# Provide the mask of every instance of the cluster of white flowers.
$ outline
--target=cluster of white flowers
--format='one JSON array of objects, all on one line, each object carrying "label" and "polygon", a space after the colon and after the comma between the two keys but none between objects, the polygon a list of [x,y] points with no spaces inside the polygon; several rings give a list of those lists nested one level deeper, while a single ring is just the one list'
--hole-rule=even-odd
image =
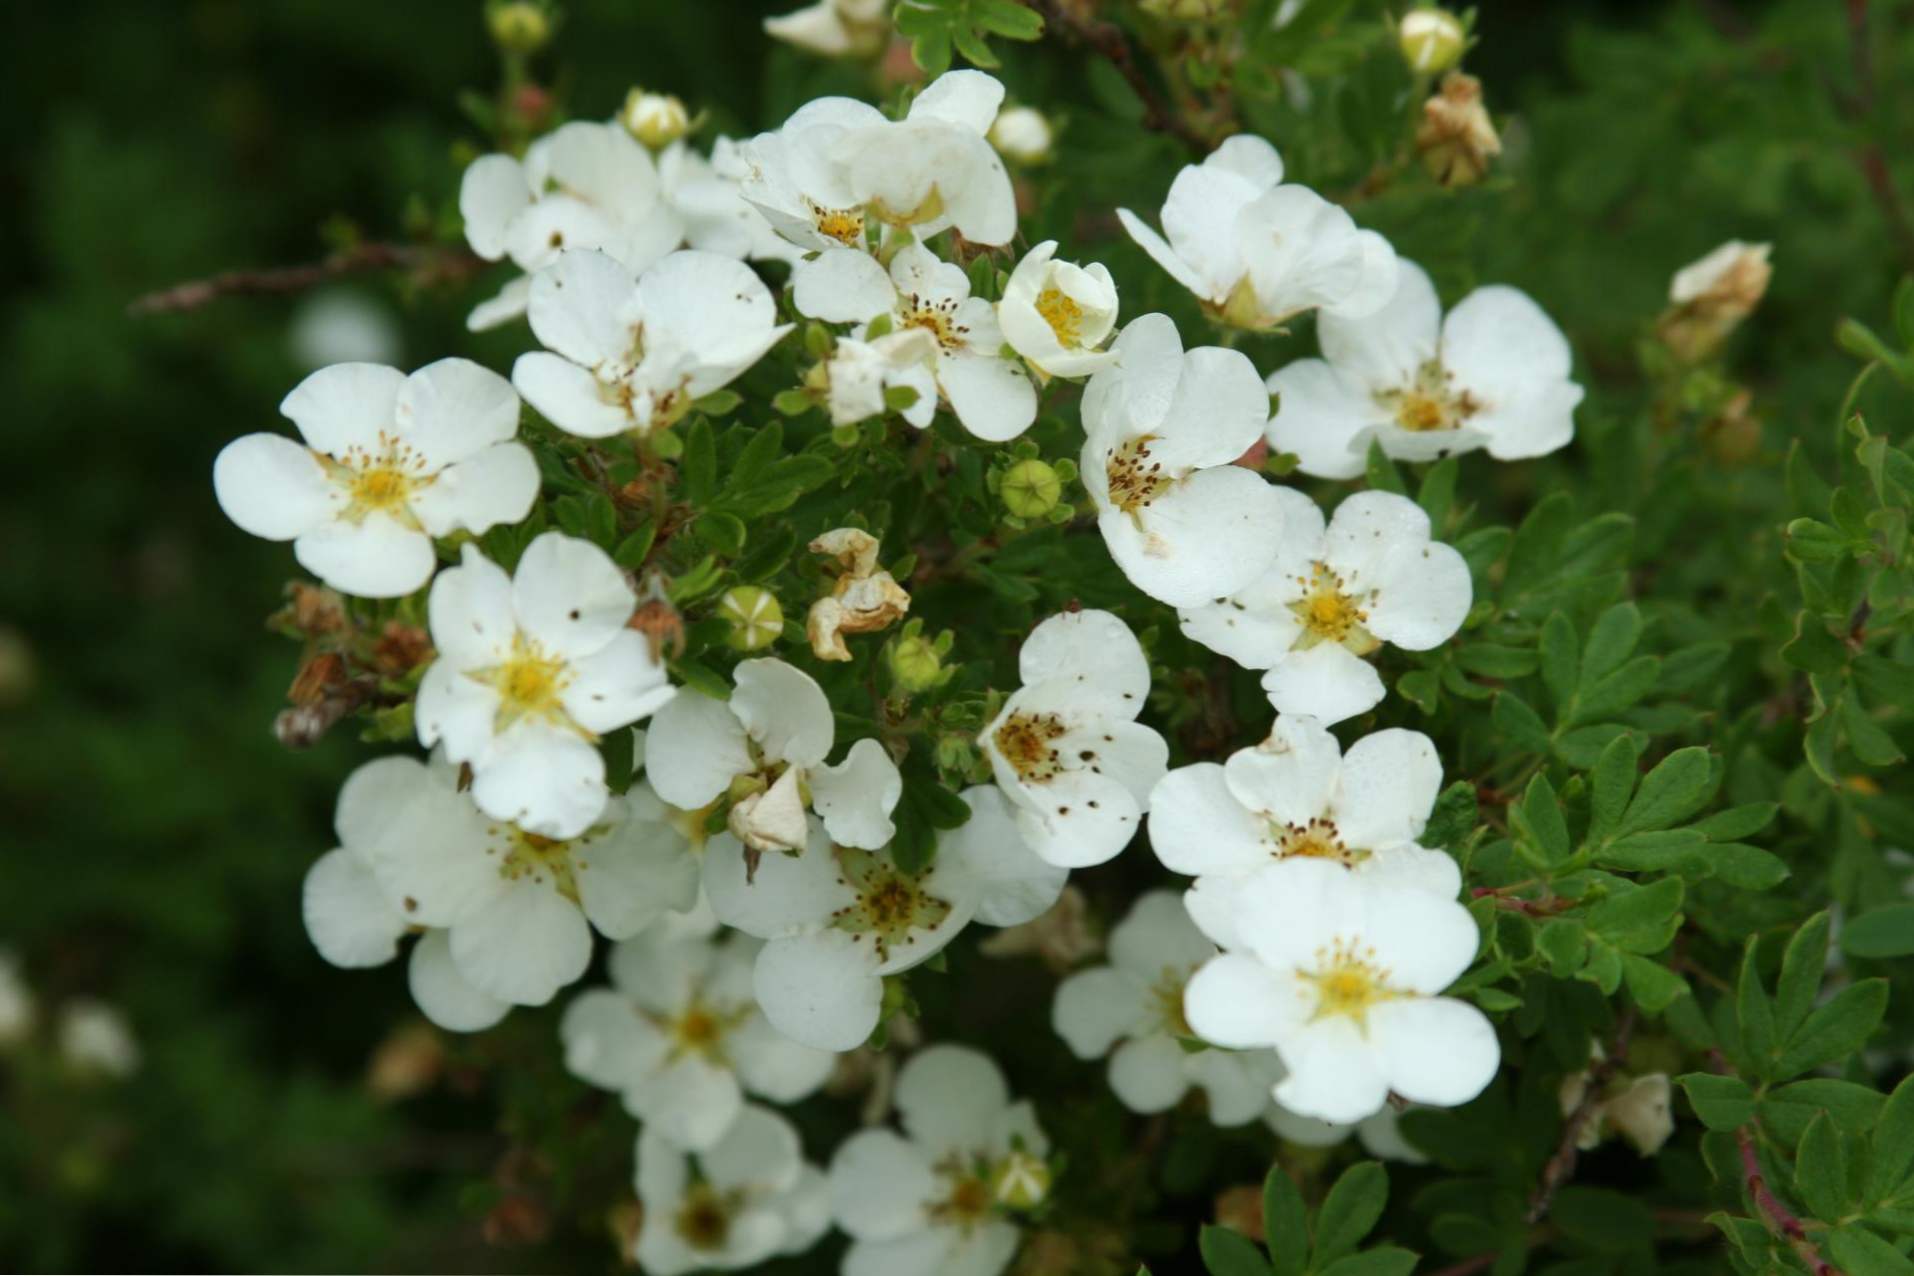
[{"label": "cluster of white flowers", "polygon": [[[896,1078],[902,1132],[865,1130],[819,1169],[774,1105],[802,1100],[897,1007],[885,980],[937,956],[966,925],[1020,926],[1055,904],[1070,870],[1109,861],[1146,825],[1162,864],[1196,879],[1185,894],[1147,893],[1112,933],[1109,965],[1072,974],[1056,992],[1054,1025],[1077,1056],[1108,1059],[1110,1087],[1134,1111],[1163,1112],[1200,1088],[1218,1125],[1264,1120],[1296,1139],[1390,1138],[1386,1098],[1454,1105],[1480,1092],[1500,1060],[1494,1030],[1474,1007],[1440,996],[1473,959],[1478,941],[1451,857],[1418,844],[1443,773],[1427,737],[1389,729],[1342,748],[1330,727],[1374,709],[1386,692],[1371,659],[1384,644],[1419,652],[1449,641],[1470,615],[1471,571],[1412,500],[1376,490],[1349,495],[1328,519],[1310,496],[1267,479],[1256,463],[1267,445],[1321,479],[1359,475],[1370,447],[1416,462],[1481,448],[1498,458],[1535,456],[1567,443],[1578,397],[1565,340],[1529,298],[1504,286],[1478,289],[1443,318],[1428,276],[1334,204],[1292,182],[1268,142],[1238,135],[1174,179],[1157,231],[1121,210],[1128,233],[1223,324],[1265,330],[1313,310],[1323,355],[1263,375],[1242,351],[1185,345],[1170,317],[1148,313],[1122,326],[1111,272],[1038,243],[1006,275],[967,266],[1018,235],[1017,203],[1003,157],[1036,164],[1052,141],[1042,117],[1005,111],[999,82],[967,69],[938,77],[898,120],[846,97],[813,100],[776,129],[701,156],[686,143],[683,104],[637,93],[616,121],[567,123],[518,156],[488,155],[467,168],[459,201],[472,249],[525,272],[470,317],[475,329],[525,315],[537,342],[505,377],[456,358],[411,373],[355,362],[316,371],[282,405],[303,439],[251,434],[221,452],[214,485],[228,515],[344,594],[423,603],[430,636],[411,717],[428,759],[391,756],[362,765],[339,794],[336,848],[306,876],[304,918],[319,953],[341,967],[389,962],[407,937],[413,997],[441,1028],[473,1032],[578,982],[606,936],[611,984],[575,996],[560,1027],[568,1068],[637,1115],[638,1261],[650,1272],[739,1267],[809,1247],[833,1221],[853,1238],[845,1272],[996,1274],[1019,1246],[1017,1217],[1049,1194],[1048,1142],[990,1059],[955,1045],[921,1050]],[[922,430],[943,405],[972,437],[1000,444],[1028,431],[1054,382],[1083,379],[1081,475],[1111,559],[1194,640],[1258,672],[1279,718],[1264,744],[1171,771],[1166,739],[1142,722],[1153,680],[1144,644],[1114,613],[1073,608],[1036,625],[1019,652],[1019,681],[975,742],[994,779],[960,794],[970,815],[916,868],[890,854],[904,783],[897,740],[844,734],[818,681],[772,655],[736,664],[727,699],[672,686],[634,579],[597,545],[553,530],[529,540],[508,571],[477,538],[527,518],[541,490],[538,463],[518,435],[523,402],[564,435],[658,448],[663,432],[760,361],[793,327],[751,261],[789,262],[788,305],[815,326],[802,391],[841,428],[890,412]],[[816,641],[820,659],[853,659],[842,638],[887,625],[910,605],[865,532],[839,529],[876,601],[836,600]],[[775,33],[832,53],[857,52],[884,23],[882,0],[829,0],[770,24]],[[609,775],[602,747],[631,735],[634,774]],[[783,637],[775,614],[752,649]]]}]

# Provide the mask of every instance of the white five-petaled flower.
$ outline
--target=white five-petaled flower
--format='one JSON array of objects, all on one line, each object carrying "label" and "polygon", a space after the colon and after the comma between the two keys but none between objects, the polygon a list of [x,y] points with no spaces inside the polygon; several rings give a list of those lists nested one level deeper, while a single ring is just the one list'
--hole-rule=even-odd
[{"label": "white five-petaled flower", "polygon": [[585,991],[568,1005],[560,1029],[568,1069],[586,1081],[621,1094],[628,1111],[681,1147],[697,1150],[711,1148],[740,1116],[746,1091],[775,1103],[792,1103],[819,1089],[833,1068],[835,1055],[789,1040],[770,1026],[755,1004],[751,977],[760,943],[735,933],[721,940],[712,935],[718,924],[707,908],[668,917],[612,950],[608,965],[613,987]]},{"label": "white five-petaled flower", "polygon": [[1302,472],[1324,478],[1352,478],[1362,473],[1371,440],[1396,459],[1421,462],[1483,448],[1500,461],[1542,456],[1566,445],[1573,436],[1573,415],[1584,389],[1570,379],[1571,352],[1560,329],[1525,292],[1499,284],[1475,289],[1444,316],[1429,276],[1414,263],[1402,262],[1392,298],[1377,312],[1356,320],[1327,312],[1317,326],[1323,358],[1296,361],[1270,375],[1267,388],[1281,398],[1267,433],[1271,447],[1297,455]]},{"label": "white five-petaled flower", "polygon": [[1275,149],[1262,139],[1245,133],[1230,138],[1200,164],[1184,167],[1173,181],[1161,214],[1166,239],[1125,208],[1117,214],[1131,238],[1218,318],[1239,328],[1266,329],[1311,308],[1354,317],[1375,312],[1391,295],[1397,263],[1393,249],[1378,233],[1358,229],[1347,213],[1303,185],[1282,183],[1283,164]]},{"label": "white five-petaled flower", "polygon": [[1418,887],[1353,872],[1319,858],[1294,856],[1261,867],[1239,884],[1228,903],[1226,951],[1196,972],[1185,992],[1185,1016],[1199,1038],[1242,1050],[1274,1047],[1290,1072],[1274,1089],[1274,1098],[1295,1113],[1341,1124],[1362,1119],[1380,1108],[1390,1093],[1435,1106],[1457,1106],[1477,1096],[1494,1076],[1501,1055],[1494,1028],[1474,1005],[1439,995],[1464,971],[1476,953],[1479,932],[1467,908]]},{"label": "white five-petaled flower", "polygon": [[1003,1074],[987,1055],[962,1045],[936,1045],[915,1054],[898,1073],[895,1099],[904,1133],[874,1128],[855,1134],[838,1148],[828,1172],[835,1223],[853,1238],[842,1269],[845,1276],[997,1276],[1009,1263],[1021,1241],[1021,1229],[999,1205],[1036,1203],[1018,1195],[1010,1179],[1021,1165],[1040,1165],[1050,1146],[1028,1101],[1011,1102]]},{"label": "white five-petaled flower", "polygon": [[[459,201],[467,238],[474,252],[490,262],[508,257],[528,276],[551,264],[564,250],[593,249],[607,253],[635,274],[680,245],[686,225],[666,201],[658,170],[650,154],[617,122],[574,121],[533,142],[522,160],[503,154],[487,154],[469,164],[462,178]],[[497,326],[525,312],[530,279],[522,276],[472,312],[467,325],[475,331]]]},{"label": "white five-petaled flower", "polygon": [[890,35],[889,8],[892,0],[816,0],[811,4],[783,14],[766,17],[762,24],[767,33],[796,47],[825,56],[868,56],[882,50]]},{"label": "white five-petaled flower", "polygon": [[600,439],[631,430],[643,434],[676,423],[699,397],[721,388],[754,364],[792,327],[776,324],[776,307],[769,291],[749,265],[717,253],[685,249],[661,258],[636,278],[615,259],[596,251],[566,252],[533,279],[530,298],[530,325],[547,350],[521,354],[513,368],[513,382],[529,403],[566,432]]},{"label": "white five-petaled flower", "polygon": [[1261,577],[1233,594],[1178,608],[1183,634],[1248,668],[1266,670],[1262,684],[1276,710],[1285,714],[1307,714],[1331,725],[1372,709],[1385,695],[1384,683],[1368,658],[1386,642],[1406,650],[1429,650],[1452,638],[1471,609],[1472,581],[1466,562],[1452,546],[1430,540],[1430,518],[1415,502],[1390,492],[1366,491],[1346,497],[1327,524],[1313,500],[1293,489],[1273,488],[1284,516],[1275,560]]},{"label": "white five-petaled flower", "polygon": [[1118,309],[1117,291],[1107,268],[1100,262],[1085,267],[1055,259],[1056,240],[1048,240],[1033,247],[1011,272],[996,310],[1004,340],[1044,376],[1084,377],[1115,362],[1115,353],[1098,349],[1114,328]]},{"label": "white five-petaled flower", "polygon": [[688,1153],[647,1122],[636,1144],[636,1184],[644,1216],[634,1255],[640,1267],[653,1276],[672,1276],[703,1269],[730,1270],[751,1267],[779,1255],[797,1254],[811,1247],[830,1225],[828,1185],[821,1171],[804,1161],[798,1134],[786,1119],[761,1105],[747,1103],[726,1132],[710,1148]]},{"label": "white five-petaled flower", "polygon": [[520,401],[504,378],[470,361],[452,358],[435,362],[408,376],[393,367],[354,363],[333,365],[309,375],[284,400],[280,409],[299,429],[304,445],[275,434],[249,434],[225,446],[214,464],[214,486],[222,510],[245,531],[272,541],[292,540],[299,563],[344,593],[371,598],[401,597],[426,585],[437,565],[432,539],[461,529],[475,534],[525,518],[539,490],[538,470],[530,451],[516,441]]},{"label": "white five-petaled flower", "polygon": [[1104,610],[1087,610],[1056,615],[1040,623],[1026,640],[1018,656],[1022,684],[978,740],[1002,791],[1015,808],[1017,828],[1038,857],[1065,868],[1095,865],[1114,857],[1129,843],[1148,804],[1150,790],[1164,774],[1169,749],[1159,733],[1135,721],[1150,688],[1149,664],[1138,641],[1120,619]]},{"label": "white five-petaled flower", "polygon": [[583,834],[600,820],[609,797],[598,736],[649,716],[675,694],[644,635],[626,627],[637,601],[625,577],[604,551],[583,540],[548,531],[528,545],[512,577],[468,543],[461,564],[438,575],[427,608],[437,658],[424,675],[414,709],[418,737],[428,747],[442,744],[449,760],[473,768],[472,794],[480,811],[542,837],[569,839]]},{"label": "white five-petaled flower", "polygon": [[980,71],[958,70],[945,73],[916,96],[905,119],[893,122],[869,104],[842,97],[819,98],[798,109],[781,128],[741,144],[749,169],[740,189],[778,231],[803,248],[864,247],[869,226],[877,223],[907,229],[920,241],[952,226],[970,242],[1000,247],[1017,233],[1015,197],[1004,164],[986,138],[1003,98],[1002,84]]},{"label": "white five-petaled flower", "polygon": [[941,347],[935,333],[925,328],[913,326],[865,340],[840,335],[825,366],[827,386],[825,403],[833,425],[855,424],[887,411],[886,391],[894,387],[908,387],[917,397],[902,411],[908,421],[922,429],[934,415],[938,394],[935,369]]},{"label": "white five-petaled flower", "polygon": [[1344,755],[1335,737],[1313,718],[1280,714],[1266,742],[1233,753],[1225,764],[1197,763],[1170,772],[1151,794],[1150,843],[1165,867],[1197,878],[1185,901],[1195,922],[1218,944],[1233,944],[1231,900],[1245,877],[1270,862],[1295,857],[1323,859],[1367,877],[1425,890],[1441,899],[1454,899],[1461,886],[1460,870],[1449,854],[1417,845],[1441,786],[1442,768],[1431,739],[1418,732],[1391,728],[1362,737]]},{"label": "white five-petaled flower", "polygon": [[1270,1062],[1264,1055],[1217,1050],[1188,1051],[1180,1040],[1194,1036],[1184,1019],[1183,992],[1190,975],[1218,950],[1193,924],[1176,892],[1159,890],[1143,894],[1109,934],[1110,964],[1073,973],[1058,985],[1052,1012],[1053,1025],[1079,1059],[1096,1059],[1111,1051],[1107,1080],[1120,1101],[1133,1112],[1157,1113],[1175,1106],[1193,1086],[1206,1091],[1210,1120],[1221,1126],[1240,1125],[1258,1116],[1266,1107],[1272,1082]]},{"label": "white five-petaled flower", "polygon": [[712,838],[705,857],[703,886],[715,915],[728,925],[768,941],[757,957],[753,982],[758,1002],[770,1024],[794,1039],[820,1049],[848,1050],[864,1042],[879,1020],[883,976],[903,971],[935,955],[971,920],[1002,927],[1026,922],[1049,908],[1061,891],[1067,873],[1037,858],[1022,841],[1001,794],[986,785],[963,793],[972,815],[964,825],[943,835],[931,866],[905,873],[889,855],[836,845],[815,823],[808,843],[800,853],[765,855],[753,871],[743,845],[725,835]]},{"label": "white five-petaled flower", "polygon": [[824,764],[834,744],[835,724],[829,701],[813,678],[780,659],[762,658],[739,663],[734,673],[735,689],[728,702],[690,693],[677,698],[658,713],[647,736],[647,776],[664,800],[686,811],[701,810],[729,796],[729,829],[752,852],[800,849],[808,842],[806,807],[815,810],[836,843],[871,850],[884,846],[895,832],[890,817],[902,795],[902,779],[883,744],[869,737],[853,743],[842,763]]},{"label": "white five-petaled flower", "polygon": [[1145,593],[1174,606],[1188,606],[1233,593],[1263,574],[1285,540],[1279,491],[1253,470],[1231,464],[1260,439],[1268,414],[1267,396],[1251,362],[1240,352],[1210,346],[1184,351],[1173,320],[1153,313],[1128,323],[1114,345],[1117,363],[1094,374],[1086,388],[1081,409],[1087,437],[1081,455],[1082,479],[1098,510],[1098,523],[1111,554],[1131,582]]},{"label": "white five-petaled flower", "polygon": [[[867,253],[837,246],[793,268],[794,304],[802,315],[831,322],[858,322],[857,339],[869,339],[871,321],[884,317],[892,335],[921,329],[935,341],[930,367],[935,385],[967,431],[990,442],[1008,441],[1024,432],[1036,418],[1036,390],[1019,362],[1002,356],[1005,337],[991,303],[971,296],[968,277],[960,267],[940,260],[921,245],[911,244],[896,251],[888,272]],[[914,427],[927,427],[936,409],[936,396],[921,393],[902,414]],[[899,384],[914,384],[894,376]]]}]

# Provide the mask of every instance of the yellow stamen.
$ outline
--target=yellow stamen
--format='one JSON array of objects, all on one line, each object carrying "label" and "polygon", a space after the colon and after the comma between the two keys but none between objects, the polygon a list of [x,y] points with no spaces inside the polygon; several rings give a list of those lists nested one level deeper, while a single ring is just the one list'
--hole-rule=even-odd
[{"label": "yellow stamen", "polygon": [[1053,285],[1042,290],[1036,298],[1035,308],[1052,330],[1060,344],[1067,349],[1081,348],[1082,341],[1083,308],[1078,302]]}]

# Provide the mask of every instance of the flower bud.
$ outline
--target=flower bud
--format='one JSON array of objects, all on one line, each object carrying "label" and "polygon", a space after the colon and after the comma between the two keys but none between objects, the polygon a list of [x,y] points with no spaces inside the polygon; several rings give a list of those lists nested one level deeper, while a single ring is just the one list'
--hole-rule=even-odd
[{"label": "flower bud", "polygon": [[895,639],[885,646],[885,655],[890,674],[897,687],[906,692],[920,693],[934,689],[949,679],[935,642],[921,635],[921,624],[913,622]]},{"label": "flower bud", "polygon": [[646,92],[634,87],[628,94],[619,113],[620,122],[633,137],[652,150],[660,150],[684,136],[689,124],[689,116],[683,101],[674,95]]},{"label": "flower bud", "polygon": [[1042,1160],[1019,1148],[1011,1152],[994,1170],[991,1177],[992,1193],[998,1202],[1016,1210],[1030,1210],[1043,1203],[1049,1194],[1052,1178],[1049,1166]]},{"label": "flower bud", "polygon": [[988,133],[988,141],[1006,158],[1015,163],[1028,166],[1042,164],[1050,158],[1055,133],[1045,115],[1033,108],[1022,105],[1000,110]]},{"label": "flower bud", "polygon": [[720,598],[717,610],[731,625],[725,642],[732,649],[743,652],[757,651],[769,646],[782,635],[783,614],[777,598],[767,590],[754,586],[738,586],[730,589]]},{"label": "flower bud", "polygon": [[1420,74],[1435,75],[1451,69],[1459,61],[1466,46],[1466,36],[1461,23],[1455,15],[1442,8],[1430,6],[1413,9],[1403,16],[1398,27],[1398,43],[1403,56],[1412,70]]},{"label": "flower bud", "polygon": [[550,16],[542,5],[528,0],[509,0],[488,6],[486,18],[490,34],[497,45],[505,51],[522,55],[536,53],[548,43],[552,32]]},{"label": "flower bud", "polygon": [[1008,512],[1020,518],[1030,519],[1045,516],[1059,503],[1062,493],[1062,482],[1054,467],[1040,459],[1032,458],[1015,463],[1004,473],[999,494]]},{"label": "flower bud", "polygon": [[1651,1156],[1657,1153],[1673,1132],[1674,1126],[1670,1103],[1670,1080],[1666,1074],[1656,1073],[1635,1077],[1626,1088],[1607,1099],[1604,1114],[1609,1124],[1643,1156]]},{"label": "flower bud", "polygon": [[1415,143],[1431,176],[1445,187],[1473,185],[1484,177],[1492,159],[1501,153],[1501,143],[1482,101],[1481,84],[1476,78],[1453,70],[1443,80],[1439,91],[1425,102],[1423,118],[1416,131]]},{"label": "flower bud", "polygon": [[1657,321],[1656,335],[1682,362],[1696,363],[1715,353],[1731,332],[1758,306],[1772,279],[1771,245],[1730,240],[1674,274],[1670,284],[1670,306]]}]

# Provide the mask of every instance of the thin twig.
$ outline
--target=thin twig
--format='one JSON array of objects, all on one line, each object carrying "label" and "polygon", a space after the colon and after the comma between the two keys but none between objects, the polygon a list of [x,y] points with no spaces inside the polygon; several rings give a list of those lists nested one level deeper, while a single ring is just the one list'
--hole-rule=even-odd
[{"label": "thin twig", "polygon": [[1824,1259],[1808,1236],[1804,1224],[1768,1187],[1760,1165],[1750,1126],[1745,1124],[1736,1129],[1735,1134],[1745,1187],[1772,1231],[1776,1231],[1787,1241],[1797,1256],[1815,1276],[1842,1276],[1840,1270]]},{"label": "thin twig", "polygon": [[1573,1173],[1579,1157],[1578,1139],[1602,1101],[1602,1091],[1615,1072],[1625,1063],[1636,1018],[1636,1009],[1631,1005],[1622,1013],[1610,1048],[1602,1059],[1587,1071],[1583,1095],[1566,1119],[1557,1149],[1545,1165],[1539,1183],[1530,1198],[1526,1220],[1533,1225],[1545,1217],[1557,1192]]},{"label": "thin twig", "polygon": [[128,304],[127,315],[135,317],[192,311],[225,297],[297,294],[345,276],[391,270],[413,271],[422,283],[454,282],[470,276],[487,265],[482,259],[462,249],[367,242],[344,249],[320,261],[297,266],[223,272],[204,279],[189,281],[141,296]]},{"label": "thin twig", "polygon": [[1128,39],[1120,27],[1097,18],[1072,14],[1057,0],[1026,0],[1043,15],[1047,27],[1085,45],[1109,62],[1138,96],[1145,108],[1144,126],[1153,130],[1171,134],[1195,152],[1205,154],[1212,149],[1211,141],[1196,130],[1173,108],[1150,82],[1137,63]]}]

